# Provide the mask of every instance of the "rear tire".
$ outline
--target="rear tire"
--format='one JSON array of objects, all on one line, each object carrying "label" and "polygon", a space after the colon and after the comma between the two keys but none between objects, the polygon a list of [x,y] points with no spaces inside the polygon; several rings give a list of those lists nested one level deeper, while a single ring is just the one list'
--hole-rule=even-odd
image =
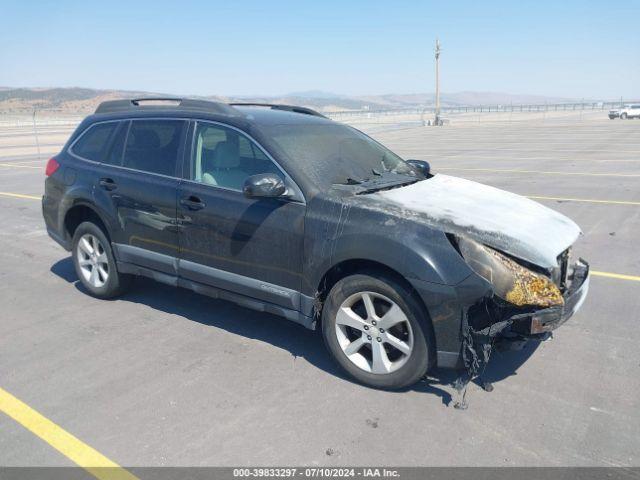
[{"label": "rear tire", "polygon": [[102,229],[91,222],[83,222],[75,230],[72,243],[72,256],[75,269],[79,279],[86,290],[93,296],[103,299],[113,298],[122,294],[130,286],[132,279],[131,275],[119,273],[110,243]]},{"label": "rear tire", "polygon": [[430,324],[417,300],[408,288],[390,278],[360,274],[356,274],[338,281],[327,296],[322,313],[322,332],[325,343],[334,360],[356,381],[371,387],[393,390],[411,386],[427,373],[429,365],[429,354],[433,344]]}]

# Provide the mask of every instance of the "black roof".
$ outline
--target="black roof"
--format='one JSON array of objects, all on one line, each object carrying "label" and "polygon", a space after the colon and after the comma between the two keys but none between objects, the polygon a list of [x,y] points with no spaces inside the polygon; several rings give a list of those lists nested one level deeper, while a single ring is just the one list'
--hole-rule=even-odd
[{"label": "black roof", "polygon": [[276,123],[298,123],[303,115],[320,119],[329,119],[318,112],[309,108],[299,106],[263,103],[226,103],[203,100],[157,97],[159,98],[148,98],[113,100],[100,103],[94,114],[125,114],[154,113],[169,113],[196,112],[216,116],[220,115],[228,117],[243,117],[250,121],[269,124]]},{"label": "black roof", "polygon": [[279,104],[259,103],[230,103],[229,106],[236,106],[245,107],[249,106],[260,107],[266,107],[275,110],[279,110],[305,114],[316,116],[323,118],[328,118],[317,111],[306,107],[290,105]]},{"label": "black roof", "polygon": [[288,110],[280,109],[266,108],[251,105],[243,106],[239,105],[235,107],[244,117],[248,123],[260,125],[273,125],[320,124],[334,123],[333,121],[321,115],[304,114]]},{"label": "black roof", "polygon": [[238,113],[231,107],[225,103],[209,101],[188,99],[156,97],[158,98],[151,98],[129,99],[105,101],[99,104],[95,112],[97,114],[120,112],[138,111],[141,109],[152,109],[157,110],[161,109],[198,110],[221,114],[233,115]]}]

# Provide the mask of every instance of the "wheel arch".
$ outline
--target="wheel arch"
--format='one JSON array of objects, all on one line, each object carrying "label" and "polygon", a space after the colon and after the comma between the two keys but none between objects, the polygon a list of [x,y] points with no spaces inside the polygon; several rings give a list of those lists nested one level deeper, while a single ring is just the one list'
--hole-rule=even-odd
[{"label": "wheel arch", "polygon": [[65,237],[71,241],[75,231],[80,224],[85,221],[91,221],[97,225],[105,234],[110,243],[112,238],[110,230],[107,223],[104,218],[96,207],[88,202],[80,200],[75,202],[66,210],[62,220],[62,225]]},{"label": "wheel arch", "polygon": [[334,265],[324,273],[317,287],[314,316],[317,322],[316,328],[321,328],[322,309],[328,294],[336,283],[349,276],[356,274],[368,274],[372,276],[380,276],[388,278],[401,285],[408,291],[421,310],[423,322],[430,345],[429,357],[430,365],[435,364],[437,347],[433,323],[429,310],[416,289],[405,277],[396,270],[381,262],[369,259],[355,258],[342,261]]}]

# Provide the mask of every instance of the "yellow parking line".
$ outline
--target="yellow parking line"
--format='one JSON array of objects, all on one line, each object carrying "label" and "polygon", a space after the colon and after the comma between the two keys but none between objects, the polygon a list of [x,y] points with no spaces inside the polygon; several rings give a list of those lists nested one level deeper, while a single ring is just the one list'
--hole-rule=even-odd
[{"label": "yellow parking line", "polygon": [[640,174],[597,173],[583,172],[573,172],[551,171],[524,170],[514,169],[501,169],[479,168],[453,167],[439,167],[435,170],[476,171],[503,173],[519,173],[534,174],[557,175],[595,176],[618,177],[640,177]]},{"label": "yellow parking line", "polygon": [[622,280],[633,281],[640,282],[640,276],[636,276],[628,275],[597,271],[590,271],[590,274],[594,276],[599,276],[608,278],[612,278]]},{"label": "yellow parking line", "polygon": [[0,387],[0,410],[81,467],[100,480],[139,480],[135,476],[91,447],[81,441]]},{"label": "yellow parking line", "polygon": [[5,196],[9,197],[20,198],[36,200],[40,200],[42,196],[37,196],[31,195],[21,194],[6,192],[0,192],[0,196]]},{"label": "yellow parking line", "polygon": [[20,168],[35,169],[42,170],[42,166],[36,166],[24,165],[16,163],[0,163],[0,166],[14,168]]},{"label": "yellow parking line", "polygon": [[527,197],[531,199],[548,200],[564,201],[575,202],[582,202],[593,203],[608,204],[631,205],[636,205],[640,206],[640,202],[632,201],[610,200],[588,199],[569,198],[561,197],[535,196],[527,195]]}]

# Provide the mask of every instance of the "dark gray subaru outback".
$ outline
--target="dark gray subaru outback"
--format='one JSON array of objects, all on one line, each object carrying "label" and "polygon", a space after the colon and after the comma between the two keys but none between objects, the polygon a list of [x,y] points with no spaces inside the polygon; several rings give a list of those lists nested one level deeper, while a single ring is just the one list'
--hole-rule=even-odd
[{"label": "dark gray subaru outback", "polygon": [[62,150],[47,164],[43,213],[49,235],[71,253],[78,276],[88,293],[106,299],[123,293],[134,276],[143,276],[284,317],[308,328],[320,328],[330,354],[349,374],[362,383],[384,389],[410,386],[434,366],[464,368],[473,376],[482,360],[482,348],[497,338],[541,337],[560,325],[579,309],[588,290],[588,265],[583,261],[570,262],[570,248],[581,233],[576,223],[529,199],[470,181],[430,172],[427,162],[404,160],[362,133],[305,108],[279,105],[231,105],[193,100],[149,99],[105,102],[81,123]]}]

